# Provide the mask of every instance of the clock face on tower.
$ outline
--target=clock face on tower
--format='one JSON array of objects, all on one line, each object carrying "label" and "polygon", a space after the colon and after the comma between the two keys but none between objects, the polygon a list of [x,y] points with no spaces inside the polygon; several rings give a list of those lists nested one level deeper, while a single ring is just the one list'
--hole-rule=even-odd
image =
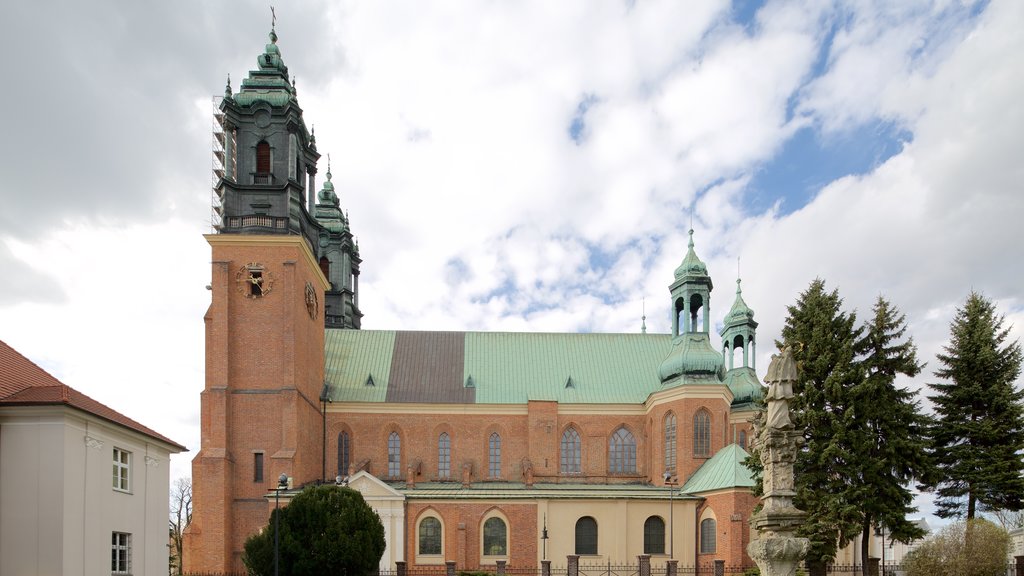
[{"label": "clock face on tower", "polygon": [[261,298],[267,295],[272,291],[274,283],[274,279],[271,273],[260,263],[248,263],[240,268],[236,274],[236,282],[241,293],[248,298]]},{"label": "clock face on tower", "polygon": [[318,313],[318,297],[315,288],[310,282],[306,282],[305,289],[305,302],[307,310],[311,319],[316,320]]}]

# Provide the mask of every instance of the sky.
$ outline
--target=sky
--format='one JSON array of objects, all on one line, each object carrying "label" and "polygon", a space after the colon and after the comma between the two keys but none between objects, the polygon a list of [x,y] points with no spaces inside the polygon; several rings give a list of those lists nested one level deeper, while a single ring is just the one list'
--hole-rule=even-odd
[{"label": "sky", "polygon": [[[567,0],[556,2],[306,2],[276,7],[278,46],[295,80],[306,123],[316,128],[321,184],[330,153],[333,181],[360,245],[363,328],[377,329],[600,332],[638,332],[643,314],[651,332],[670,331],[668,284],[686,251],[688,229],[715,282],[710,311],[719,328],[741,277],[744,297],[759,321],[757,365],[765,368],[789,306],[816,277],[841,293],[846,309],[865,319],[881,294],[903,311],[926,371],[902,384],[920,390],[933,376],[956,309],[973,289],[995,302],[1018,340],[1024,332],[1020,224],[1024,211],[1024,3],[1014,0],[861,1],[774,0],[602,1]],[[44,0],[5,7],[4,137],[0,139],[0,338],[69,385],[191,448],[171,461],[171,478],[186,476],[199,445],[199,394],[204,386],[203,315],[210,301],[210,246],[212,99],[255,68],[272,23],[269,5],[251,2],[83,2]],[[927,494],[917,500],[923,515],[934,510]]]}]

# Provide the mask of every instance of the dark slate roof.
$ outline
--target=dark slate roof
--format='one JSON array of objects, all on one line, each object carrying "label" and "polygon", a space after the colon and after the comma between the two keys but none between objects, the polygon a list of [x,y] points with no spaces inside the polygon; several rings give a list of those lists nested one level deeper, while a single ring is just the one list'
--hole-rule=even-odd
[{"label": "dark slate roof", "polygon": [[187,451],[185,447],[76,390],[64,384],[15,350],[4,342],[0,340],[0,406],[55,405],[66,405],[135,431],[165,443],[181,451]]}]

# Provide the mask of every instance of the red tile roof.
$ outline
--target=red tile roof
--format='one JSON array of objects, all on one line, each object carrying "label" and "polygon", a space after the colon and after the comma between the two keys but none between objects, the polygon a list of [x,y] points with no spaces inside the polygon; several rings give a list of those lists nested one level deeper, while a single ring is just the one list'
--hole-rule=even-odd
[{"label": "red tile roof", "polygon": [[0,406],[64,404],[166,443],[183,451],[187,451],[185,447],[78,391],[64,384],[1,340],[0,341]]}]

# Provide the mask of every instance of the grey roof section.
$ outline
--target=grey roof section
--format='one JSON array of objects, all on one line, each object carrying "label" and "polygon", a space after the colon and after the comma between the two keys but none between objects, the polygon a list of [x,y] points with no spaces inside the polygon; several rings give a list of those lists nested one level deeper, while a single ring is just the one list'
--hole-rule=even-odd
[{"label": "grey roof section", "polygon": [[463,370],[465,358],[465,334],[460,332],[423,332],[401,331],[395,334],[394,349],[386,398],[386,402],[403,403],[475,403],[475,389],[464,387]]}]

